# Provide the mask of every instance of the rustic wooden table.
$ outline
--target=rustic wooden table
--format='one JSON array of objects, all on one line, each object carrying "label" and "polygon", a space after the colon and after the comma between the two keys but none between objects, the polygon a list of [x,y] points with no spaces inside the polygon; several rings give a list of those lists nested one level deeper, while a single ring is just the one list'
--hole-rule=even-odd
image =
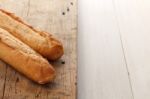
[{"label": "rustic wooden table", "polygon": [[57,61],[52,63],[56,69],[57,73],[57,75],[56,79],[52,82],[48,84],[44,85],[40,85],[36,84],[29,80],[28,79],[17,72],[7,64],[2,61],[0,61],[0,99],[76,99],[76,72],[77,66],[76,57],[76,42],[77,24],[76,19],[77,15],[76,8],[76,0],[0,0],[0,8],[2,8],[10,11],[21,17],[27,22],[36,27],[54,34],[56,36],[63,42],[65,50],[65,54],[64,55],[61,59]]}]

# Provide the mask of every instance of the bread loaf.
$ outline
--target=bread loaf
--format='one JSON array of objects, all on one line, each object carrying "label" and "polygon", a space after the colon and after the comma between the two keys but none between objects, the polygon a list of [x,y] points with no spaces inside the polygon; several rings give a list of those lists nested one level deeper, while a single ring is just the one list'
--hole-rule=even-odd
[{"label": "bread loaf", "polygon": [[53,67],[49,64],[47,60],[42,57],[42,56],[33,50],[28,46],[13,36],[8,32],[5,30],[0,28],[0,59],[11,65],[12,67],[32,80],[40,84],[44,84],[48,82],[49,82],[54,79],[55,75],[55,71]]},{"label": "bread loaf", "polygon": [[63,47],[60,41],[59,41],[51,35],[49,33],[37,30],[38,29],[35,29],[31,26],[22,21],[21,19],[15,16],[15,15],[1,9],[0,10],[0,27],[8,31],[14,36],[19,39],[26,44],[32,48],[36,51],[40,53],[43,56],[49,59],[50,60],[56,60],[60,58],[63,54],[64,53],[63,51]]}]

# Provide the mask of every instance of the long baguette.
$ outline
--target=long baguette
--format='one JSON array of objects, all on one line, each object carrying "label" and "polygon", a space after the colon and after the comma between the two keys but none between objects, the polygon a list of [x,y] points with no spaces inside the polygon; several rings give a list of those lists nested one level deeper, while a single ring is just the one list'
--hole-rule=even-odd
[{"label": "long baguette", "polygon": [[56,40],[53,36],[46,32],[40,31],[36,29],[35,29],[31,26],[22,21],[19,17],[17,17],[13,14],[8,12],[1,9],[0,10],[0,27],[8,31],[14,36],[21,40],[21,41],[25,43],[38,52],[42,55],[50,60],[56,60],[60,58],[63,54],[64,53],[63,51],[63,47],[60,41]]},{"label": "long baguette", "polygon": [[26,76],[32,80],[40,84],[44,84],[48,82],[49,82],[54,79],[55,75],[55,71],[53,67],[49,64],[47,60],[43,58],[40,54],[37,53],[28,46],[16,38],[6,31],[0,28],[0,59],[4,61],[9,64],[18,71]]}]

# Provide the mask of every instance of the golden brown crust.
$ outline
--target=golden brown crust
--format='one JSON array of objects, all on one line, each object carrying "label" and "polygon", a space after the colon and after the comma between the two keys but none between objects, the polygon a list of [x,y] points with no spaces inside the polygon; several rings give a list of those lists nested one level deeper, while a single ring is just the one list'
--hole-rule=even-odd
[{"label": "golden brown crust", "polygon": [[[63,51],[63,47],[60,41],[56,40],[53,36],[46,32],[42,31],[40,31],[36,29],[24,22],[20,18],[16,16],[12,13],[9,12],[2,9],[0,9],[0,27],[7,30],[8,31],[13,35],[18,38],[25,43],[31,47],[42,55],[50,60],[54,60],[58,59],[62,56],[64,52]],[[5,20],[5,24],[4,22]],[[23,34],[25,35],[22,35]],[[28,38],[30,39],[27,39]]]},{"label": "golden brown crust", "polygon": [[6,31],[0,28],[0,59],[1,59],[9,64],[18,71],[20,72],[32,80],[41,84],[43,84],[49,82],[54,79],[55,75],[55,71],[53,67],[50,65],[46,59],[42,58],[42,56],[37,53],[25,44],[23,43],[13,36]]}]

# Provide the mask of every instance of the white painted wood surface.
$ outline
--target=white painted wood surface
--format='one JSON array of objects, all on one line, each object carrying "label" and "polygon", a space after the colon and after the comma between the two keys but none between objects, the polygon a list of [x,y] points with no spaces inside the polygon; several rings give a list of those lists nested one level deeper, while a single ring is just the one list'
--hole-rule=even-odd
[{"label": "white painted wood surface", "polygon": [[150,43],[149,45],[150,39],[150,0],[78,0],[78,6],[79,4],[78,10],[79,16],[78,20],[79,24],[78,31],[78,91],[78,99],[150,99]]}]

